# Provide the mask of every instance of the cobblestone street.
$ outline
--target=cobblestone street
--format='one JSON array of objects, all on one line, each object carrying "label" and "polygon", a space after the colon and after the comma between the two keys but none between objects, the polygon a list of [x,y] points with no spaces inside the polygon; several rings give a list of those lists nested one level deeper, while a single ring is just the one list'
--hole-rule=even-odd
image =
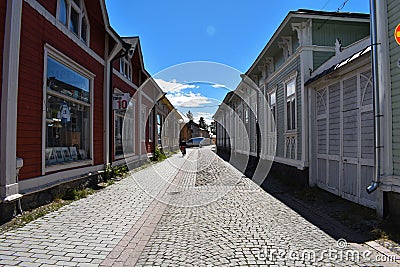
[{"label": "cobblestone street", "polygon": [[366,244],[347,243],[343,240],[336,240],[306,220],[297,213],[269,194],[261,190],[258,186],[216,155],[210,147],[198,149],[188,149],[188,154],[184,158],[177,154],[162,162],[142,170],[119,182],[87,198],[75,202],[43,217],[19,229],[8,232],[0,236],[0,266],[7,266],[226,266],[398,266],[399,262],[388,262],[393,253],[385,250],[374,242]]}]

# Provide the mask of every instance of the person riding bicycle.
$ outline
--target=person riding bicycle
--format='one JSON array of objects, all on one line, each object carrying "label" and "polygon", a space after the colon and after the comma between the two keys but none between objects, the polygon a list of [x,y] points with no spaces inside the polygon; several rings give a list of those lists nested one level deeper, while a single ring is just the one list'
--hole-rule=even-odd
[{"label": "person riding bicycle", "polygon": [[185,140],[181,140],[180,145],[179,143],[180,149],[181,150],[183,157],[186,153],[186,142]]}]

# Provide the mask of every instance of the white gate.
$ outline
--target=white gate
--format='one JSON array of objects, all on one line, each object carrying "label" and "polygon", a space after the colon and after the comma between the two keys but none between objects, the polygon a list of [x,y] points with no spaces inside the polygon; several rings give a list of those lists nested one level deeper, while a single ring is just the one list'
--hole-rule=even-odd
[{"label": "white gate", "polygon": [[317,180],[317,185],[322,188],[352,201],[370,207],[375,207],[375,202],[374,195],[368,195],[365,189],[372,179],[373,173],[374,141],[372,83],[372,78],[370,70],[340,81],[317,91],[316,94],[316,122],[317,160],[316,164]]}]

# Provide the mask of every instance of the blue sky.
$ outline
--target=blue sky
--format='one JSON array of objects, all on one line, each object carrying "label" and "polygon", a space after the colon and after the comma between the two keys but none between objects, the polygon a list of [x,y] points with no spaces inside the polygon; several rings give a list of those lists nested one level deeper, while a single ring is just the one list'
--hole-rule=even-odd
[{"label": "blue sky", "polygon": [[[206,0],[198,1],[154,0],[144,1],[122,0],[106,0],[107,8],[111,25],[121,36],[140,36],[146,70],[153,75],[173,65],[194,61],[208,61],[220,63],[234,68],[242,73],[246,72],[290,10],[296,10],[300,8],[330,11],[336,11],[346,2],[341,12],[358,12],[369,13],[369,0],[281,0],[277,1],[269,0],[249,0],[245,1],[231,0]],[[227,91],[223,89],[200,85],[196,90],[197,94],[206,95],[210,90],[217,100],[221,100]],[[195,88],[183,88],[180,93],[188,94]],[[188,80],[181,80],[177,77],[168,77],[170,81],[175,79],[180,83],[188,82]],[[168,94],[173,96],[173,92]]]}]

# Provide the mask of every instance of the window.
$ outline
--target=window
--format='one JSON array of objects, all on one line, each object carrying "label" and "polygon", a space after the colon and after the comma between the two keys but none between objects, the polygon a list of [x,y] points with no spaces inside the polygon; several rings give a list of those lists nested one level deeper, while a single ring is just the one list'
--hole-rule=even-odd
[{"label": "window", "polygon": [[132,81],[132,68],[131,63],[128,56],[126,56],[120,59],[120,73],[130,81]]},{"label": "window", "polygon": [[158,140],[158,144],[161,145],[161,141],[162,127],[162,116],[161,114],[157,114],[157,128]]},{"label": "window", "polygon": [[269,105],[271,112],[272,117],[271,118],[269,121],[268,127],[269,131],[274,132],[276,131],[276,95],[276,91],[272,91],[274,92],[269,93],[268,98]]},{"label": "window", "polygon": [[79,35],[79,16],[78,12],[74,9],[71,9],[70,24],[70,30],[76,34],[77,35]]},{"label": "window", "polygon": [[148,130],[148,140],[149,142],[153,142],[154,138],[154,133],[153,129],[154,121],[154,112],[155,111],[151,110],[148,116],[147,124]]},{"label": "window", "polygon": [[286,104],[286,130],[290,131],[291,130],[295,130],[296,128],[296,78],[293,78],[285,84]]},{"label": "window", "polygon": [[[135,108],[134,101],[130,101],[126,110],[122,109],[118,110],[118,109],[114,110],[114,151],[116,158],[121,157],[124,155],[134,154],[134,113],[135,115],[134,108]],[[116,89],[116,93],[121,93],[121,91]]]},{"label": "window", "polygon": [[83,161],[91,158],[91,110],[90,93],[92,80],[86,77],[57,60],[51,56],[47,56],[46,91],[46,111],[45,125],[46,129],[45,134],[45,166],[58,165],[64,165],[68,163]]},{"label": "window", "polygon": [[58,0],[58,20],[63,24],[68,27],[70,31],[74,33],[80,40],[87,44],[89,39],[89,26],[86,14],[82,0]]},{"label": "window", "polygon": [[60,0],[59,5],[60,5],[59,8],[59,19],[65,26],[67,23],[67,10],[68,6],[66,0]]}]

